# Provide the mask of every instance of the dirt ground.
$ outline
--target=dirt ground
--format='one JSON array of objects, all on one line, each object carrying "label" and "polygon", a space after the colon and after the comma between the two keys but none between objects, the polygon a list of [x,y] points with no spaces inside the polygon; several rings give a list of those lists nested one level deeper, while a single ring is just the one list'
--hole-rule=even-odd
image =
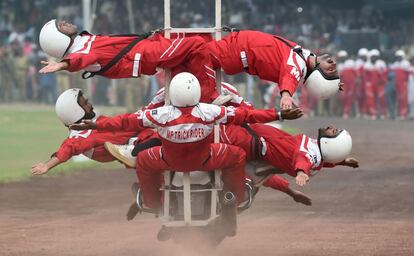
[{"label": "dirt ground", "polygon": [[353,154],[361,161],[361,169],[353,170],[345,168],[325,169],[317,175],[311,178],[311,182],[301,190],[313,198],[313,206],[305,206],[296,203],[284,194],[266,189],[260,191],[252,208],[240,215],[238,233],[236,237],[226,239],[217,249],[206,251],[197,245],[192,248],[185,248],[173,242],[158,242],[155,237],[159,227],[159,220],[148,214],[141,215],[132,221],[126,221],[125,214],[132,199],[130,185],[135,179],[135,174],[127,170],[89,170],[71,175],[49,178],[35,177],[32,181],[0,185],[0,255],[185,255],[306,255],[414,255],[414,135],[414,122],[402,122],[326,119],[305,119],[288,124],[299,128],[311,135],[315,135],[318,126],[333,123],[349,130],[354,140]]}]

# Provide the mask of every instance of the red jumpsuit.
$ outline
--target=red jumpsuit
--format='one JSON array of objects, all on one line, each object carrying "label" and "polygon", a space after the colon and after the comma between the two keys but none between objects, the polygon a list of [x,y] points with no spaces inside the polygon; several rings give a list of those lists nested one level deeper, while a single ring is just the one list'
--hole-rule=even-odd
[{"label": "red jumpsuit", "polygon": [[[170,68],[173,75],[185,71],[189,72],[195,75],[198,79],[202,88],[201,102],[209,102],[217,96],[215,89],[215,81],[212,69],[212,65],[209,53],[203,38],[197,36],[172,39],[167,39],[159,34],[154,34],[153,36],[143,40],[138,43],[113,66],[101,75],[110,78],[125,78],[138,77],[141,75],[151,75],[155,74],[157,68]],[[93,35],[86,32],[83,32],[75,38],[73,43],[69,50],[69,54],[63,59],[69,63],[68,71],[75,72],[83,69],[87,71],[98,71],[111,61],[122,49],[135,39],[135,37],[130,37],[97,35]]]},{"label": "red jumpsuit", "polygon": [[141,183],[145,203],[152,208],[158,208],[161,204],[161,194],[159,190],[161,186],[160,175],[164,170],[173,170],[187,172],[196,170],[209,171],[222,168],[222,177],[226,189],[235,193],[239,203],[244,200],[244,168],[246,156],[244,151],[238,147],[221,143],[211,144],[214,124],[226,123],[241,124],[245,122],[268,122],[279,118],[275,110],[250,110],[245,108],[223,107],[201,103],[194,107],[178,108],[170,105],[150,110],[140,111],[134,114],[127,114],[104,120],[100,119],[96,122],[98,130],[139,130],[149,127],[157,128],[163,146],[154,147],[140,152],[137,157],[137,175]]},{"label": "red jumpsuit", "polygon": [[[381,116],[386,116],[387,114],[387,109],[385,93],[385,87],[387,82],[388,74],[386,63],[383,60],[377,59],[373,65],[373,69],[370,78],[373,85],[375,98],[379,103]],[[376,108],[376,101],[375,103],[374,102]]]},{"label": "red jumpsuit", "polygon": [[356,62],[351,59],[347,59],[341,66],[340,71],[340,76],[342,81],[345,85],[345,90],[343,93],[343,113],[344,117],[349,117],[350,113],[352,109],[352,104],[353,102],[356,98],[356,88],[357,72],[355,69],[355,63]]},{"label": "red jumpsuit", "polygon": [[408,112],[408,99],[407,95],[408,91],[408,79],[410,71],[410,63],[406,60],[400,60],[402,61],[397,61],[393,63],[392,68],[393,69],[395,73],[395,77],[396,91],[398,103],[398,111],[400,118],[404,118],[403,119],[407,118]]},{"label": "red jumpsuit", "polygon": [[373,78],[375,75],[374,64],[370,61],[366,61],[363,68],[364,76],[364,88],[365,88],[364,92],[365,96],[364,95],[365,100],[364,105],[365,103],[365,110],[366,110],[365,114],[370,114],[373,120],[377,117],[377,112],[375,104],[375,99],[374,92],[375,84],[373,83],[374,79]]},{"label": "red jumpsuit", "polygon": [[[307,65],[308,59],[311,53],[307,49],[302,49],[304,59],[286,44],[272,35],[257,31],[242,31],[238,32],[232,32],[221,40],[217,41],[211,41],[207,43],[212,55],[212,60],[215,67],[221,66],[225,72],[230,75],[245,72],[252,75],[257,75],[260,79],[271,81],[279,84],[280,91],[288,91],[292,96],[295,91],[301,79],[305,77],[307,70]],[[298,45],[296,43],[283,39],[293,47]]]},{"label": "red jumpsuit", "polygon": [[[128,131],[114,132],[91,130],[78,131],[70,130],[70,134],[68,138],[63,141],[60,147],[54,155],[62,162],[69,160],[72,156],[82,154],[94,160],[101,162],[107,162],[117,160],[109,153],[108,153],[104,147],[104,143],[108,141],[115,144],[126,144],[131,137],[138,137],[136,142],[141,142],[151,137],[155,133],[150,128],[140,133],[136,131]],[[101,116],[97,120],[105,118]]]},{"label": "red jumpsuit", "polygon": [[[220,128],[220,140],[224,143],[236,146],[242,148],[246,153],[246,161],[253,160],[257,160],[257,156],[254,152],[255,143],[252,135],[244,128],[240,126],[234,125],[222,125]],[[289,182],[285,179],[277,175],[273,175],[267,180],[263,184],[263,186],[268,187],[285,192],[288,192]]]},{"label": "red jumpsuit", "polygon": [[[318,171],[323,167],[332,167],[336,165],[332,164],[329,164],[322,161],[320,152],[316,140],[310,138],[303,134],[293,136],[272,126],[264,124],[251,124],[250,127],[260,138],[259,152],[263,160],[275,167],[294,177],[296,177],[298,171],[302,171],[309,175],[314,175],[313,169]],[[251,152],[250,149],[252,146],[245,131],[236,127],[228,126],[222,129],[221,139],[226,143],[238,146],[242,148],[247,152]]]},{"label": "red jumpsuit", "polygon": [[355,63],[355,67],[357,75],[357,78],[356,91],[358,102],[358,113],[356,114],[367,114],[365,100],[366,102],[365,95],[365,82],[366,78],[364,70],[365,61],[361,59],[357,59]]}]

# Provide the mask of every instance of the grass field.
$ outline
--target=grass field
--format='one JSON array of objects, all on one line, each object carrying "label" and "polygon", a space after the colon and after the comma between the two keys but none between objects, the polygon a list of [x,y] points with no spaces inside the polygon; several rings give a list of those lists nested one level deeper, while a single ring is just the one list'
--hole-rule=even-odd
[{"label": "grass field", "polygon": [[[55,152],[59,147],[61,142],[68,136],[68,129],[57,119],[53,106],[23,105],[0,105],[0,183],[28,179],[31,177],[30,172],[31,165],[38,162],[43,162],[48,160],[51,154]],[[93,167],[109,168],[115,165],[101,164],[94,161],[78,162],[69,161],[60,165],[50,171],[47,175],[53,175],[59,173],[64,173],[68,171],[86,169]]]}]

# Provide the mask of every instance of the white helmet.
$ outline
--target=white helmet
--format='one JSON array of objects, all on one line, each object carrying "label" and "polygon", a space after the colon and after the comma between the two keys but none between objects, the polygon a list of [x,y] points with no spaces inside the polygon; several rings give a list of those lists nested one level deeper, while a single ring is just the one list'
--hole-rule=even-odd
[{"label": "white helmet", "polygon": [[398,50],[395,52],[395,56],[403,57],[404,59],[405,55],[405,54],[403,50]]},{"label": "white helmet", "polygon": [[379,57],[380,55],[380,51],[377,49],[373,49],[369,51],[369,56],[375,56]]},{"label": "white helmet", "polygon": [[58,98],[56,102],[55,109],[57,115],[60,120],[67,126],[73,124],[82,119],[85,115],[85,110],[78,104],[78,99],[81,93],[81,89],[74,88],[73,89],[69,89],[63,92]]},{"label": "white helmet", "polygon": [[199,82],[197,78],[193,74],[186,72],[182,72],[173,77],[170,84],[169,93],[170,98],[172,106],[180,107],[184,107],[193,106],[199,103],[201,95],[201,90]]},{"label": "white helmet", "polygon": [[325,162],[332,163],[338,163],[344,160],[351,153],[352,147],[352,139],[349,133],[345,130],[341,130],[337,135],[333,137],[328,137],[322,136],[318,137],[322,158]]},{"label": "white helmet", "polygon": [[341,50],[337,53],[337,57],[345,57],[343,58],[348,57],[348,53],[344,50]]},{"label": "white helmet", "polygon": [[307,78],[305,78],[304,84],[311,95],[319,99],[325,99],[329,98],[334,95],[339,91],[340,78],[337,76],[332,78],[328,78],[320,68],[316,67],[310,74]]},{"label": "white helmet", "polygon": [[358,50],[358,56],[368,56],[368,49],[366,48],[362,48]]},{"label": "white helmet", "polygon": [[63,33],[58,30],[57,20],[53,19],[46,23],[42,28],[39,35],[39,40],[40,46],[44,52],[53,57],[58,58],[63,58],[69,47],[72,41],[71,37]]}]

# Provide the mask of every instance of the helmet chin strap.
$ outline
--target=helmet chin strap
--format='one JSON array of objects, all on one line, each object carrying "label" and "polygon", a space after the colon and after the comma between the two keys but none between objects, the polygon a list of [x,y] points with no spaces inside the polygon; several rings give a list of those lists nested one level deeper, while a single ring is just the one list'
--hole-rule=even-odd
[{"label": "helmet chin strap", "polygon": [[314,68],[318,67],[320,63],[318,63],[318,60],[316,54],[315,56],[315,67]]},{"label": "helmet chin strap", "polygon": [[68,52],[74,41],[74,36],[75,38],[78,33],[79,32],[77,32],[72,35],[68,35],[61,31],[59,27],[58,22],[59,21],[55,20],[55,25],[58,31],[63,34],[69,37],[70,39],[70,43],[66,49],[62,57],[64,57]]},{"label": "helmet chin strap", "polygon": [[317,146],[318,144],[319,151],[321,155],[321,159],[323,160],[323,155],[321,149],[320,141],[322,137],[321,130],[323,129],[319,128],[318,131]]},{"label": "helmet chin strap", "polygon": [[320,63],[318,63],[316,54],[312,53],[311,52],[311,56],[314,56],[315,58],[315,65],[312,67],[310,67],[310,63],[311,65],[310,61],[308,62],[307,63],[307,67],[309,67],[309,70],[311,68],[310,72],[306,72],[306,74],[304,78],[305,82],[306,80],[310,75],[313,71],[315,71],[317,67],[318,67]]}]

